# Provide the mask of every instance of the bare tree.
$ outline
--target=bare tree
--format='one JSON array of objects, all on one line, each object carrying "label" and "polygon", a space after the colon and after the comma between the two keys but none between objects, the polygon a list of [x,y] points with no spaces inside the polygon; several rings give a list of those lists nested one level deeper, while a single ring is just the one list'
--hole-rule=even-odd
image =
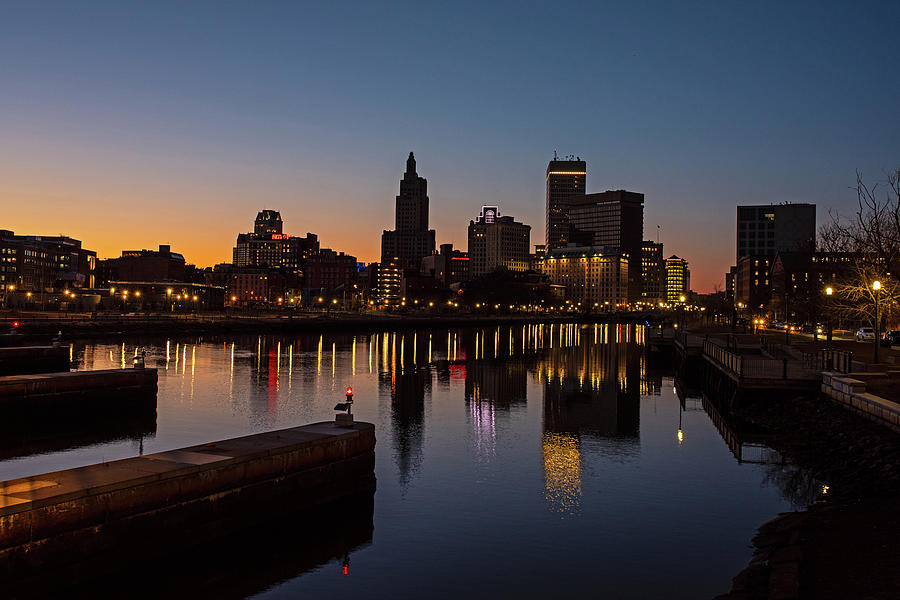
[{"label": "bare tree", "polygon": [[[849,262],[845,277],[833,284],[834,293],[825,306],[826,310],[835,317],[856,321],[873,322],[876,294],[879,302],[879,315],[882,321],[894,311],[900,290],[900,169],[894,174],[888,174],[883,182],[868,185],[857,171],[857,209],[851,217],[832,212],[830,222],[821,228],[819,237],[821,251],[846,254]],[[881,281],[881,291],[872,288],[875,281]]]}]

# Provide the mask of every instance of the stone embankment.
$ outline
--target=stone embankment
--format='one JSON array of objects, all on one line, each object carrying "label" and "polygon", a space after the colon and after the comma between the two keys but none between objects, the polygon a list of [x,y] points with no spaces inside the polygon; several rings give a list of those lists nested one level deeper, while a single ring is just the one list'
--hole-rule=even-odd
[{"label": "stone embankment", "polygon": [[758,402],[743,408],[741,417],[770,431],[774,436],[770,445],[798,467],[822,483],[822,500],[803,512],[787,513],[762,526],[753,541],[756,550],[749,566],[734,579],[732,591],[718,598],[725,600],[814,598],[818,600],[836,598],[896,598],[900,585],[900,546],[895,542],[900,535],[900,520],[895,506],[900,495],[900,435],[886,426],[875,423],[822,396],[779,402]]}]

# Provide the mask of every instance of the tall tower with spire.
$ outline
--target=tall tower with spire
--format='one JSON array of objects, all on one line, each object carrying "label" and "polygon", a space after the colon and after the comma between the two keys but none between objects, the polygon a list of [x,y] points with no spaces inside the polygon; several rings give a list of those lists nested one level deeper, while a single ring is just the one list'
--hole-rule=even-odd
[{"label": "tall tower with spire", "polygon": [[410,152],[406,164],[406,171],[400,182],[400,194],[396,197],[395,228],[396,232],[412,233],[428,231],[428,222],[429,200],[427,194],[427,180],[417,175],[414,153]]},{"label": "tall tower with spire", "polygon": [[[429,200],[427,194],[427,179],[417,176],[415,155],[410,151],[406,164],[406,171],[400,181],[400,194],[396,197],[395,214],[395,230],[383,230],[381,263],[383,268],[391,265],[402,270],[409,269],[419,270],[423,258],[435,252],[435,231],[428,228],[429,208]],[[399,286],[396,297],[383,298],[390,303],[399,299]]]}]

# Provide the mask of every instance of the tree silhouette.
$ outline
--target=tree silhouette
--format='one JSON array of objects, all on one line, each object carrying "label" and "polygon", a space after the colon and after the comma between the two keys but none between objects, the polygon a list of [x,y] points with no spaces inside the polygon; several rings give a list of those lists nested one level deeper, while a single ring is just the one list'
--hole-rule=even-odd
[{"label": "tree silhouette", "polygon": [[[834,293],[825,303],[825,309],[832,317],[874,324],[875,298],[878,294],[879,314],[882,322],[894,319],[900,286],[900,169],[894,174],[887,174],[885,181],[869,185],[864,182],[861,174],[857,171],[857,208],[855,214],[849,217],[831,212],[831,221],[820,229],[820,248],[825,252],[847,253],[850,261],[846,276],[832,285]],[[876,280],[882,284],[878,292],[872,286]]]}]

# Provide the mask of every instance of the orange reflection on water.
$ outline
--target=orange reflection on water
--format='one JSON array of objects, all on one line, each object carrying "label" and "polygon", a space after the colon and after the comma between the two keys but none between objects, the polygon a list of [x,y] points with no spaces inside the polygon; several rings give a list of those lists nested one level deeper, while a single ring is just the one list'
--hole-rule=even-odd
[{"label": "orange reflection on water", "polygon": [[580,506],[581,494],[581,456],[579,439],[575,434],[566,433],[544,432],[542,438],[545,484],[545,497],[551,510],[555,512],[570,514],[576,513]]}]

